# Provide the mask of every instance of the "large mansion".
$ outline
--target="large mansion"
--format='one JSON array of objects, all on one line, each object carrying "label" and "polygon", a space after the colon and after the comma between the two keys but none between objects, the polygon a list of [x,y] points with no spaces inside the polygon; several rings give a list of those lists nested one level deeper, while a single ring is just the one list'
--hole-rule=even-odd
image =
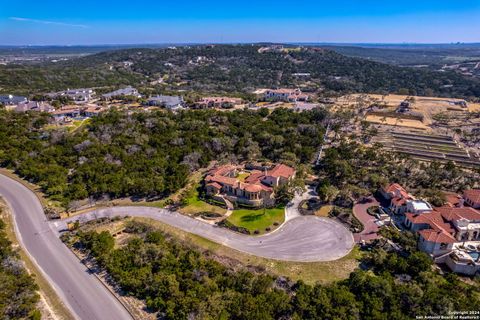
[{"label": "large mansion", "polygon": [[296,102],[297,101],[307,101],[309,97],[306,94],[302,93],[300,89],[279,88],[281,89],[269,89],[264,92],[264,97],[266,100],[273,101]]},{"label": "large mansion", "polygon": [[250,206],[259,207],[264,205],[269,206],[274,204],[274,189],[279,186],[286,184],[295,177],[295,169],[283,164],[278,164],[271,167],[256,167],[250,170],[246,170],[244,166],[226,165],[217,167],[210,170],[205,177],[205,186],[207,196],[214,197],[223,197],[232,202]]},{"label": "large mansion", "polygon": [[390,201],[389,209],[394,214],[403,216],[404,225],[410,230],[418,234],[419,238],[418,245],[419,249],[429,254],[439,263],[445,263],[455,272],[472,275],[480,270],[480,211],[476,210],[480,194],[480,190],[466,190],[462,196],[450,193],[446,194],[447,203],[441,207],[433,207],[427,202],[423,200],[417,200],[398,184],[392,184],[380,190],[383,196]]}]

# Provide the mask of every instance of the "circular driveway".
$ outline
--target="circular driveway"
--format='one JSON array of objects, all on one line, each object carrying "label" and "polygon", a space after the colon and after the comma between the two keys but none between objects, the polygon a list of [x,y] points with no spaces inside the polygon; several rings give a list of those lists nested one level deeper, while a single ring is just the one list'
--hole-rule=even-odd
[{"label": "circular driveway", "polygon": [[354,241],[352,233],[342,225],[330,219],[311,216],[298,216],[289,220],[278,229],[269,234],[258,236],[250,236],[241,234],[185,216],[181,214],[162,209],[147,207],[114,207],[95,210],[81,215],[72,217],[64,220],[51,222],[52,226],[59,232],[66,228],[66,224],[71,221],[79,220],[83,222],[103,217],[128,216],[150,218],[173,226],[187,232],[192,233],[237,250],[253,255],[277,260],[310,262],[319,261],[330,261],[338,259],[348,254],[353,247]]}]

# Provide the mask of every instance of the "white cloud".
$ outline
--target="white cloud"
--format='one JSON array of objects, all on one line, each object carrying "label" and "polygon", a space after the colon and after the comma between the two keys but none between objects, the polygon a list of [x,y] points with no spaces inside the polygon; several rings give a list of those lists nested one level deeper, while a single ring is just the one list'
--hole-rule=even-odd
[{"label": "white cloud", "polygon": [[60,22],[45,20],[34,19],[18,17],[9,17],[10,20],[19,21],[36,23],[52,25],[66,26],[73,27],[84,28],[88,28],[88,26],[87,25],[79,24],[75,24]]}]

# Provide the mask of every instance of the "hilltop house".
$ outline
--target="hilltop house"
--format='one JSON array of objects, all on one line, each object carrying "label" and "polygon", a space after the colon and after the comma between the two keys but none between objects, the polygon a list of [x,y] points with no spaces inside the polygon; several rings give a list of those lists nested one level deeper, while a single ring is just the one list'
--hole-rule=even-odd
[{"label": "hilltop house", "polygon": [[102,95],[103,98],[106,99],[111,99],[116,97],[133,96],[139,98],[143,97],[139,94],[138,90],[130,86],[129,86],[127,87],[110,92]]},{"label": "hilltop house", "polygon": [[433,211],[432,206],[426,201],[417,199],[406,191],[402,186],[396,183],[394,183],[387,186],[382,187],[379,191],[385,199],[390,200],[389,210],[395,214],[403,214],[407,212],[418,214]]},{"label": "hilltop house", "polygon": [[171,110],[175,110],[183,108],[185,104],[183,97],[179,96],[178,96],[157,95],[157,96],[150,97],[147,102],[149,106],[157,106],[164,107]]},{"label": "hilltop house", "polygon": [[[437,263],[445,263],[452,271],[469,275],[473,275],[480,270],[480,212],[473,207],[478,200],[479,190],[468,190],[464,192],[463,199],[457,194],[450,192],[444,192],[447,203],[443,206],[434,208],[427,202],[423,200],[417,200],[398,184],[394,183],[380,189],[380,192],[385,199],[390,200],[389,210],[395,214],[403,214],[403,223],[407,229],[419,235],[418,248],[431,255]],[[464,203],[472,206],[464,208]]]},{"label": "hilltop house", "polygon": [[57,110],[50,112],[56,121],[65,121],[70,119],[71,118],[75,118],[80,117],[81,114],[84,108],[80,108],[79,106],[74,105],[70,105],[68,106],[64,106],[61,108]]},{"label": "hilltop house", "polygon": [[0,104],[5,106],[9,106],[18,105],[18,104],[27,102],[28,100],[27,98],[23,96],[5,95],[0,95]]},{"label": "hilltop house", "polygon": [[29,102],[22,102],[17,105],[14,110],[17,112],[35,111],[44,112],[53,112],[55,109],[49,104],[45,102],[31,101],[27,101]]},{"label": "hilltop house", "polygon": [[87,117],[91,117],[96,116],[105,111],[107,109],[98,105],[90,105],[85,109],[84,109],[82,113]]},{"label": "hilltop house", "polygon": [[211,108],[231,108],[242,103],[242,99],[238,98],[224,97],[204,97],[199,101],[195,103],[195,107],[200,109]]},{"label": "hilltop house", "polygon": [[300,89],[292,89],[282,88],[280,89],[271,89],[265,90],[264,95],[265,100],[272,101],[297,102],[295,101],[307,101],[308,99],[308,95],[302,93]]},{"label": "hilltop house", "polygon": [[480,212],[470,207],[455,208],[449,207],[439,207],[428,213],[419,214],[409,213],[405,214],[405,225],[411,230],[418,233],[420,237],[419,244],[420,249],[435,256],[441,254],[451,251],[454,243],[468,241],[480,241]]},{"label": "hilltop house", "polygon": [[81,88],[77,89],[67,89],[67,90],[48,94],[46,95],[52,98],[63,97],[67,97],[72,100],[76,102],[80,102],[80,103],[89,101],[93,98],[94,92],[92,89],[88,88]]},{"label": "hilltop house", "polygon": [[[282,164],[278,164],[264,171],[256,170],[246,171],[243,166],[224,165],[210,170],[205,178],[205,182],[206,194],[211,197],[216,197],[225,198],[232,202],[254,207],[266,206],[270,206],[274,204],[274,188],[285,184],[295,178],[295,169]],[[241,171],[242,175],[238,175]]]}]

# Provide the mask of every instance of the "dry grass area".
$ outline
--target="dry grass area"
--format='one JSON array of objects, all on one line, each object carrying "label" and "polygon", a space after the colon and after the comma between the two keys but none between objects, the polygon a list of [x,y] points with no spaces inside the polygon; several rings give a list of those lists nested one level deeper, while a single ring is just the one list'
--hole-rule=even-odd
[{"label": "dry grass area", "polygon": [[470,103],[469,102],[468,107],[469,112],[480,112],[480,103]]},{"label": "dry grass area", "polygon": [[328,217],[330,212],[331,212],[334,206],[332,205],[327,205],[323,206],[315,212],[315,215],[321,217]]},{"label": "dry grass area", "polygon": [[427,126],[422,122],[418,120],[404,119],[389,117],[383,117],[375,115],[369,115],[364,119],[369,122],[380,124],[394,126],[398,126],[418,129],[422,130],[426,130],[430,128]]},{"label": "dry grass area", "polygon": [[454,104],[465,100],[461,99],[451,98],[429,97],[401,95],[389,94],[391,95],[369,94],[352,94],[337,98],[336,103],[337,107],[350,108],[358,108],[368,106],[374,103],[384,106],[388,111],[394,111],[404,100],[409,99],[411,103],[411,111],[415,113],[423,115],[425,124],[428,125],[434,123],[433,116],[440,113],[455,113],[480,112],[480,104],[476,103],[467,103],[469,108],[463,108],[459,105]]},{"label": "dry grass area", "polygon": [[28,254],[22,249],[14,231],[13,218],[8,207],[0,197],[0,217],[6,224],[6,233],[13,246],[18,252],[23,263],[28,272],[34,276],[36,282],[39,287],[40,301],[38,307],[42,314],[42,319],[65,320],[74,318],[66,306],[63,304],[55,291],[38,267],[33,262]]},{"label": "dry grass area", "polygon": [[131,219],[148,224],[186,243],[194,246],[201,250],[209,252],[214,258],[223,263],[227,263],[234,266],[240,263],[244,266],[262,268],[271,273],[280,276],[286,276],[293,280],[302,280],[309,284],[320,283],[329,283],[347,278],[352,271],[358,267],[361,254],[357,246],[346,256],[336,261],[324,262],[288,262],[269,259],[253,256],[230,248],[193,234],[188,233],[163,223],[151,219],[143,218],[129,218],[124,221]]}]

